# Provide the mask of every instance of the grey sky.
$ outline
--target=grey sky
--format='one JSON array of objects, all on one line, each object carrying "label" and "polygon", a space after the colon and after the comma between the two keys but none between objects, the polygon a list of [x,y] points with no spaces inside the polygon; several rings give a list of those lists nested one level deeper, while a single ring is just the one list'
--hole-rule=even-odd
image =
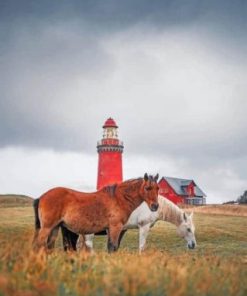
[{"label": "grey sky", "polygon": [[[74,178],[78,178],[77,186],[81,188],[93,188],[95,181],[97,157],[95,148],[96,142],[101,136],[101,126],[107,117],[114,116],[120,127],[120,134],[125,143],[125,177],[133,177],[144,170],[159,171],[161,175],[173,175],[195,179],[212,200],[219,201],[236,198],[246,187],[247,143],[246,118],[247,102],[246,98],[247,6],[246,1],[97,1],[9,1],[0,1],[0,121],[0,164],[11,177],[0,177],[0,184],[4,191],[19,191],[38,194],[44,187],[44,176],[48,168],[38,174],[35,187],[25,185],[13,186],[19,182],[17,173],[32,150],[32,156],[29,160],[30,170],[23,185],[33,173],[31,167],[39,166],[44,152],[53,163],[65,162],[58,178],[55,166],[49,178],[55,180],[46,186],[65,182],[67,186],[73,186],[73,178],[65,172],[67,166],[76,167]],[[94,166],[86,165],[90,177],[80,175],[79,154],[82,167],[90,159],[94,159]],[[77,164],[66,162],[69,153]],[[80,184],[80,177],[87,181]]]}]

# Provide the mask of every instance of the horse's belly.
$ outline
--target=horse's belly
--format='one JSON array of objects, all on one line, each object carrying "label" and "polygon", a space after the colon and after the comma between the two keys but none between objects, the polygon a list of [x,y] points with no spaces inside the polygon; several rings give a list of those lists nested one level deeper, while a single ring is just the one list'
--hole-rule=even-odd
[{"label": "horse's belly", "polygon": [[97,219],[97,217],[90,216],[84,215],[83,217],[76,215],[66,215],[63,220],[63,222],[67,228],[73,232],[81,234],[89,234],[97,232],[99,232],[106,229],[108,225],[107,221],[109,220],[107,219]]},{"label": "horse's belly", "polygon": [[93,203],[89,203],[83,202],[71,204],[68,208],[63,218],[63,222],[67,228],[74,232],[82,234],[88,234],[98,232],[105,230],[108,226],[109,217],[108,209],[99,201]]},{"label": "horse's belly", "polygon": [[87,224],[88,223],[83,224],[79,223],[74,223],[64,222],[65,227],[74,232],[78,234],[90,234],[99,232],[103,231],[108,227],[105,225],[98,225],[93,223]]}]

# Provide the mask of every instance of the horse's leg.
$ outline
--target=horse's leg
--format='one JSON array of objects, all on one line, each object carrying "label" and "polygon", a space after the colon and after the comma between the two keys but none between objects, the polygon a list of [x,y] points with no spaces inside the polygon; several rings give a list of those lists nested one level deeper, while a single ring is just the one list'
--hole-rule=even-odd
[{"label": "horse's leg", "polygon": [[122,230],[119,236],[118,243],[118,249],[119,247],[123,237],[127,230]]},{"label": "horse's leg", "polygon": [[44,248],[46,251],[47,247],[48,238],[52,230],[52,228],[46,227],[40,229],[36,240],[35,247],[35,248],[39,249]]},{"label": "horse's leg", "polygon": [[72,232],[62,225],[61,228],[64,251],[76,251],[76,246],[77,240],[79,236],[75,233]]},{"label": "horse's leg", "polygon": [[76,246],[77,250],[81,252],[82,251],[90,252],[91,250],[86,243],[86,239],[85,235],[81,234],[80,233],[78,240],[77,239],[77,244]]},{"label": "horse's leg", "polygon": [[150,224],[147,224],[143,226],[139,226],[139,253],[140,253],[145,250],[146,239],[150,229]]},{"label": "horse's leg", "polygon": [[37,238],[38,238],[39,231],[41,227],[40,222],[38,211],[39,201],[39,199],[35,199],[33,203],[34,212],[35,218],[35,230],[32,243],[33,248],[35,248]]},{"label": "horse's leg", "polygon": [[33,248],[35,248],[37,244],[37,239],[39,234],[40,228],[39,229],[35,229],[34,235],[32,243]]},{"label": "horse's leg", "polygon": [[84,235],[79,235],[76,246],[77,251],[81,251],[85,246],[84,247],[85,243],[85,239]]},{"label": "horse's leg", "polygon": [[65,228],[62,224],[61,227],[62,239],[64,251],[70,250],[70,246],[71,246],[69,238],[69,236],[67,228]]},{"label": "horse's leg", "polygon": [[85,235],[85,242],[86,246],[91,250],[89,251],[93,251],[93,244],[94,234],[88,234],[90,235]]},{"label": "horse's leg", "polygon": [[108,238],[108,242],[107,247],[108,245],[108,251],[109,253],[117,251],[118,247],[118,243],[120,234],[123,229],[123,225],[122,224],[118,224],[116,225],[112,225],[109,227]]},{"label": "horse's leg", "polygon": [[48,249],[54,249],[55,245],[55,241],[58,235],[59,227],[59,225],[54,228],[53,229],[50,234],[48,238],[48,244],[47,242]]}]

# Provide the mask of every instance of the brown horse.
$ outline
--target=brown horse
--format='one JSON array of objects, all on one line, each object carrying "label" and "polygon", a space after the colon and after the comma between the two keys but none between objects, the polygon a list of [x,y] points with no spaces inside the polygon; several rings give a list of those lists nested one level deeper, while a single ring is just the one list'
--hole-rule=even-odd
[{"label": "brown horse", "polygon": [[131,213],[144,201],[147,203],[151,211],[156,211],[158,208],[158,183],[157,185],[158,175],[154,177],[145,174],[143,178],[129,180],[121,183],[114,186],[114,191],[112,186],[104,188],[96,192],[90,193],[85,193],[63,188],[56,188],[52,189],[43,195],[34,203],[35,217],[35,223],[36,229],[33,242],[34,248],[36,249],[53,247],[55,241],[58,233],[59,227],[62,225],[71,231],[78,234],[85,234],[96,233],[104,230],[108,230],[108,252],[116,251],[118,247],[118,240],[121,232]]}]

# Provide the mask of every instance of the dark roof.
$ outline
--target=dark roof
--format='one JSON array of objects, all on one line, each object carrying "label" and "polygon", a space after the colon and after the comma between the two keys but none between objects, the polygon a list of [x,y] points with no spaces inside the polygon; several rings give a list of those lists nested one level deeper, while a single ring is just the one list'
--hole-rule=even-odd
[{"label": "dark roof", "polygon": [[195,180],[189,179],[184,179],[169,177],[162,177],[162,179],[165,179],[168,183],[174,190],[178,195],[188,195],[188,194],[185,189],[185,187],[186,187],[192,182],[194,183],[195,193],[196,196],[206,197],[206,194],[198,187],[194,181]]}]

